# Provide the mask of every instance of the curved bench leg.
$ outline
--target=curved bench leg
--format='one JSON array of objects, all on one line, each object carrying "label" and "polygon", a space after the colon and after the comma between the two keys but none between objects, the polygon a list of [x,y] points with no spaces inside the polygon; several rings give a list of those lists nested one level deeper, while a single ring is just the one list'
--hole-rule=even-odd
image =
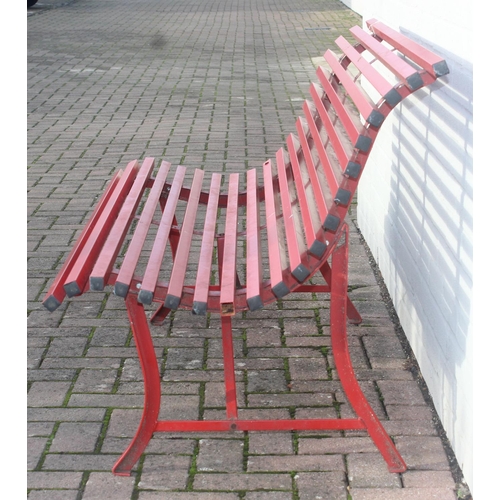
[{"label": "curved bench leg", "polygon": [[348,248],[348,229],[345,225],[345,243],[335,249],[332,257],[330,313],[332,350],[338,374],[345,393],[355,412],[363,421],[370,436],[388,465],[389,471],[396,473],[405,471],[407,466],[367,400],[360,387],[354,372],[349,354],[346,329],[348,307],[347,296]]},{"label": "curved bench leg", "polygon": [[112,470],[113,474],[123,476],[129,476],[133,467],[136,463],[147,446],[156,428],[160,407],[161,395],[160,376],[157,361],[144,307],[137,302],[136,296],[128,294],[126,300],[127,310],[139,357],[144,380],[145,398],[143,413],[139,426],[131,443],[115,464]]},{"label": "curved bench leg", "polygon": [[[360,314],[350,299],[347,294],[347,318],[350,324],[358,324],[362,323],[362,318]],[[331,283],[331,268],[327,261],[321,266],[320,271],[327,283]]]}]

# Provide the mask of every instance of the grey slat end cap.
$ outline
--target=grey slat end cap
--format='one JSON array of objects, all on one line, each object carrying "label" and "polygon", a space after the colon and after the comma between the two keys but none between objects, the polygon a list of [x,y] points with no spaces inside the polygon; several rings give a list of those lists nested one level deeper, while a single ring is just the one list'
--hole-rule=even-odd
[{"label": "grey slat end cap", "polygon": [[73,282],[69,283],[65,283],[63,287],[66,293],[67,297],[71,297],[79,295],[82,293],[77,283],[76,282]]},{"label": "grey slat end cap", "polygon": [[300,264],[292,271],[292,275],[301,283],[303,283],[310,273],[308,269],[302,264]]},{"label": "grey slat end cap", "polygon": [[440,77],[450,73],[447,63],[444,60],[434,64],[433,67],[435,73],[437,77]]},{"label": "grey slat end cap", "polygon": [[402,98],[401,94],[395,89],[391,89],[384,97],[387,103],[392,107],[396,106],[399,102],[401,102]]},{"label": "grey slat end cap", "polygon": [[424,85],[424,83],[420,74],[419,73],[415,73],[411,75],[406,80],[411,90],[416,90],[420,88]]},{"label": "grey slat end cap", "polygon": [[61,304],[55,297],[51,295],[46,299],[43,303],[46,309],[52,312],[58,308]]},{"label": "grey slat end cap", "polygon": [[363,152],[368,152],[372,144],[372,139],[367,136],[359,135],[355,145],[355,149],[356,148]]},{"label": "grey slat end cap", "polygon": [[351,178],[356,180],[359,176],[361,171],[361,165],[355,162],[351,161],[349,161],[346,168],[345,173],[347,175]]},{"label": "grey slat end cap", "polygon": [[100,277],[90,277],[90,290],[93,291],[103,291],[104,289],[104,278]]},{"label": "grey slat end cap", "polygon": [[321,258],[324,253],[325,252],[327,247],[325,243],[315,240],[313,244],[311,246],[309,250],[311,254],[312,254],[318,258]]},{"label": "grey slat end cap", "polygon": [[149,305],[152,303],[153,296],[153,292],[141,289],[138,295],[138,302],[142,304]]},{"label": "grey slat end cap", "polygon": [[343,189],[338,189],[334,201],[338,204],[344,206],[348,206],[351,196],[351,192],[347,190]]},{"label": "grey slat end cap", "polygon": [[192,309],[192,313],[196,315],[205,315],[207,311],[207,304],[206,302],[194,301],[193,304]]},{"label": "grey slat end cap", "polygon": [[247,303],[250,311],[253,311],[261,309],[264,307],[261,297],[257,295],[257,296],[252,297],[247,299]]},{"label": "grey slat end cap", "polygon": [[178,307],[180,303],[180,297],[168,294],[164,302],[164,306],[172,310],[176,310]]},{"label": "grey slat end cap", "polygon": [[367,120],[372,126],[376,127],[380,127],[383,122],[385,118],[383,114],[377,110],[373,110],[370,114]]},{"label": "grey slat end cap", "polygon": [[114,294],[118,296],[124,298],[127,296],[129,290],[129,286],[127,284],[119,283],[121,282],[116,282],[114,288]]},{"label": "grey slat end cap", "polygon": [[280,282],[272,288],[272,291],[277,298],[281,298],[285,296],[289,293],[289,289],[285,284],[284,282]]},{"label": "grey slat end cap", "polygon": [[325,219],[325,220],[323,224],[323,228],[328,231],[334,232],[338,229],[340,222],[340,218],[337,216],[333,216],[335,215],[328,214]]}]

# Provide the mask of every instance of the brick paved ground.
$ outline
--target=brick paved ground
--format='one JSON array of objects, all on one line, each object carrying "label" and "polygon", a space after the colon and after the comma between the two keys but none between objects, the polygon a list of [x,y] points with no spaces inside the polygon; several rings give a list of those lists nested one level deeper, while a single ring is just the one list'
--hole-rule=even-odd
[{"label": "brick paved ground", "polygon": [[[114,169],[137,157],[154,156],[193,167],[229,172],[258,166],[283,144],[294,123],[314,73],[313,58],[320,56],[336,37],[361,20],[335,0],[96,0],[40,1],[28,16],[28,189],[28,381],[28,488],[30,500],[138,500],[301,500],[456,499],[455,484],[445,450],[432,421],[432,412],[411,372],[360,238],[353,232],[350,269],[354,300],[366,323],[349,331],[353,361],[365,392],[410,467],[404,475],[390,474],[370,440],[362,433],[319,432],[162,435],[155,437],[130,478],[115,478],[109,471],[135,431],[143,402],[142,379],[122,300],[107,292],[90,294],[67,302],[51,315],[40,306],[43,293]],[[352,413],[339,387],[328,346],[328,304],[325,297],[297,295],[261,312],[237,317],[234,324],[238,390],[242,416],[348,416]],[[178,311],[164,328],[153,328],[165,395],[160,418],[215,418],[223,413],[223,379],[218,318],[199,318]]]}]

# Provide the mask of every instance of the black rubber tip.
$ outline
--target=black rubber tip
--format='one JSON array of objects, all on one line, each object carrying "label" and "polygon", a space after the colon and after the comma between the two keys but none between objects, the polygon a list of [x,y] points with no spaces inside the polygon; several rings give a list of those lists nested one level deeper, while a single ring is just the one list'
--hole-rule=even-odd
[{"label": "black rubber tip", "polygon": [[418,73],[414,73],[414,74],[409,76],[406,80],[411,90],[416,90],[420,88],[424,85],[424,83],[420,74]]},{"label": "black rubber tip", "polygon": [[334,201],[338,204],[343,206],[347,206],[349,203],[351,196],[351,192],[347,190],[343,189],[338,189]]},{"label": "black rubber tip", "polygon": [[118,296],[124,298],[127,296],[129,290],[129,286],[125,284],[118,282],[116,282],[114,288],[114,294]]},{"label": "black rubber tip", "polygon": [[77,283],[76,282],[73,282],[69,283],[65,283],[63,287],[66,293],[67,297],[71,297],[79,295],[82,293]]},{"label": "black rubber tip", "polygon": [[372,144],[372,141],[370,137],[360,135],[357,140],[355,145],[355,149],[356,148],[363,152],[368,152]]},{"label": "black rubber tip", "polygon": [[52,312],[57,309],[60,305],[61,304],[55,297],[51,296],[49,296],[43,303],[46,309]]},{"label": "black rubber tip", "polygon": [[253,311],[261,309],[265,306],[264,305],[262,301],[260,296],[255,296],[248,299],[247,298],[247,303],[250,311]]},{"label": "black rubber tip", "polygon": [[357,163],[350,161],[347,166],[345,172],[346,175],[353,179],[357,179],[359,177],[361,170],[361,165]]},{"label": "black rubber tip", "polygon": [[326,244],[317,240],[315,240],[310,249],[309,248],[310,253],[317,257],[317,258],[321,258],[327,248]]},{"label": "black rubber tip", "polygon": [[207,311],[207,303],[205,302],[194,301],[193,304],[192,309],[192,313],[196,315],[205,315]]},{"label": "black rubber tip", "polygon": [[180,303],[180,297],[175,296],[168,294],[164,302],[164,306],[172,310],[176,310],[178,307]]},{"label": "black rubber tip", "polygon": [[90,290],[93,291],[103,291],[104,289],[104,279],[101,277],[90,277]]},{"label": "black rubber tip", "polygon": [[285,284],[284,282],[280,282],[271,289],[273,293],[277,298],[281,298],[285,296],[289,293],[289,289]]},{"label": "black rubber tip", "polygon": [[305,281],[305,280],[309,275],[309,271],[303,264],[299,264],[292,272],[292,275],[301,283]]},{"label": "black rubber tip", "polygon": [[138,295],[138,302],[142,304],[149,305],[152,303],[153,296],[153,292],[145,290],[140,290],[139,294]]},{"label": "black rubber tip", "polygon": [[334,232],[338,229],[340,222],[340,218],[337,216],[333,216],[335,215],[328,214],[325,219],[325,220],[323,224],[323,228],[328,231]]}]

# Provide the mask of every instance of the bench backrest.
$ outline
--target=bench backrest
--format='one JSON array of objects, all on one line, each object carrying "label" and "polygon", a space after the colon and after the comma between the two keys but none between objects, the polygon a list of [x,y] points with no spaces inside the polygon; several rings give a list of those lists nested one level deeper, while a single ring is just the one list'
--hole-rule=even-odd
[{"label": "bench backrest", "polygon": [[[303,104],[304,116],[296,121],[296,133],[288,136],[285,147],[278,150],[274,159],[265,162],[261,173],[255,169],[246,172],[246,192],[238,189],[244,176],[236,173],[229,176],[227,193],[221,191],[221,174],[211,174],[209,191],[202,190],[205,173],[196,168],[189,188],[185,186],[186,168],[163,162],[153,178],[154,159],[146,158],[141,167],[137,161],[132,162],[112,180],[55,281],[45,296],[44,305],[50,310],[57,309],[65,296],[79,295],[87,289],[102,290],[107,283],[114,285],[116,294],[125,298],[135,282],[139,301],[147,304],[161,299],[169,309],[190,308],[196,313],[211,311],[229,314],[246,309],[254,310],[285,295],[298,287],[322,266],[342,236],[342,226],[354,193],[380,127],[391,110],[412,93],[448,73],[446,61],[375,19],[367,22],[371,35],[357,26],[349,30],[357,43],[352,45],[342,36],[335,41],[342,54],[339,58],[330,49],[323,55],[329,69],[320,66],[317,70],[318,84],[312,83],[309,89],[311,98]],[[158,205],[163,211],[143,276],[136,278],[136,268]],[[168,241],[174,255],[178,245],[180,249],[164,282],[158,281]],[[243,238],[245,245],[245,284],[239,282],[238,242]],[[197,249],[193,260],[198,263],[196,275],[188,284],[186,271],[192,247]],[[215,241],[219,258],[219,284],[213,285],[211,267]],[[116,261],[134,218],[138,221],[118,269]],[[198,232],[199,243],[192,245],[200,205],[205,210],[203,230]],[[183,204],[182,229],[177,228],[176,213]],[[245,231],[238,225],[243,210]],[[224,229],[220,234],[216,232],[216,225]],[[140,202],[147,190],[147,200]]]}]

